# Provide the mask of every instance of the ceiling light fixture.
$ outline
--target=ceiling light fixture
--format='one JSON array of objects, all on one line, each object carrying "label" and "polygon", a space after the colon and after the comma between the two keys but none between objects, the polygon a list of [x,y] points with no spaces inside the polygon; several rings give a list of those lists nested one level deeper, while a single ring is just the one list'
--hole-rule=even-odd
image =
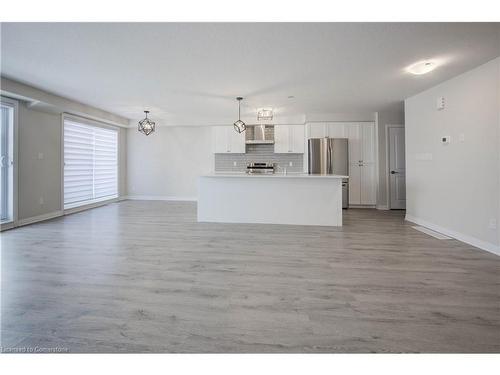
[{"label": "ceiling light fixture", "polygon": [[146,135],[147,136],[154,132],[155,130],[155,122],[154,122],[149,119],[148,120],[148,115],[149,111],[145,110],[146,117],[138,123],[138,131]]},{"label": "ceiling light fixture", "polygon": [[234,128],[237,133],[241,133],[245,131],[246,129],[246,125],[241,119],[241,115],[240,117],[241,111],[241,107],[240,109],[241,101],[244,99],[241,97],[237,97],[236,99],[238,102],[238,120],[233,124]]},{"label": "ceiling light fixture", "polygon": [[265,120],[272,120],[273,118],[273,110],[271,109],[262,109],[258,111],[257,119],[258,121]]},{"label": "ceiling light fixture", "polygon": [[422,75],[430,72],[436,68],[437,66],[436,62],[429,60],[424,60],[415,63],[407,67],[406,70],[407,71],[413,74],[418,75]]}]

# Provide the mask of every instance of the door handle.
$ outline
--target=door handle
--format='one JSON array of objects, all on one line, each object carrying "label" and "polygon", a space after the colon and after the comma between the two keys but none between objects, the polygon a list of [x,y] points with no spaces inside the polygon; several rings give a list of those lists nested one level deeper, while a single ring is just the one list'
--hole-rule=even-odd
[{"label": "door handle", "polygon": [[392,174],[398,174],[398,172],[394,171],[389,172]]}]

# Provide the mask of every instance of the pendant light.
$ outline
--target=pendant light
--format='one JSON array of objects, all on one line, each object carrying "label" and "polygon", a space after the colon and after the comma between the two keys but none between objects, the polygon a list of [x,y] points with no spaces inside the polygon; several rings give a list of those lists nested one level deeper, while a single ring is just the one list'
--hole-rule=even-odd
[{"label": "pendant light", "polygon": [[146,115],[146,117],[138,123],[138,131],[146,135],[147,136],[154,132],[155,130],[155,122],[154,122],[149,119],[148,120],[148,115],[149,111],[145,110],[147,111],[144,111]]},{"label": "pendant light", "polygon": [[238,102],[238,120],[233,124],[234,128],[237,133],[241,133],[245,131],[246,129],[247,128],[245,123],[241,120],[241,115],[240,117],[241,111],[241,107],[240,109],[241,101],[244,99],[241,97],[237,97],[236,99]]}]

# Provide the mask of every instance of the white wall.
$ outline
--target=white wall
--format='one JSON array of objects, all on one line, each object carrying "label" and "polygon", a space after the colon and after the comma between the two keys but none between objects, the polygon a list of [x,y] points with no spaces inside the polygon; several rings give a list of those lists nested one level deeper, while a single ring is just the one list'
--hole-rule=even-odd
[{"label": "white wall", "polygon": [[156,128],[156,132],[148,136],[139,133],[135,127],[128,130],[128,137],[127,184],[129,197],[165,199],[195,200],[197,196],[197,185],[198,175],[213,171],[214,161],[214,156],[212,152],[212,128],[207,126],[201,127],[175,127],[161,126]]},{"label": "white wall", "polygon": [[[407,218],[488,250],[499,253],[499,229],[488,228],[491,220],[499,221],[500,169],[500,95],[500,57],[490,62],[408,99],[405,103],[407,186]],[[444,95],[447,107],[441,111],[436,111],[436,99]],[[451,144],[441,145],[440,138],[447,135],[451,136]],[[432,155],[432,160],[418,160],[427,155]],[[464,142],[459,141],[460,133],[465,136]]]}]

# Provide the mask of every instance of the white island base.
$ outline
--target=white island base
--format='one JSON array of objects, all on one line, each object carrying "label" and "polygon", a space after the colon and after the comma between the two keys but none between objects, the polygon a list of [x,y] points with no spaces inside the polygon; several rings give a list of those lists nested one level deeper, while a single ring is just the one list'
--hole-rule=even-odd
[{"label": "white island base", "polygon": [[199,177],[198,216],[198,222],[251,223],[331,226],[342,226],[342,179],[347,176],[298,174],[278,175],[216,174]]}]

